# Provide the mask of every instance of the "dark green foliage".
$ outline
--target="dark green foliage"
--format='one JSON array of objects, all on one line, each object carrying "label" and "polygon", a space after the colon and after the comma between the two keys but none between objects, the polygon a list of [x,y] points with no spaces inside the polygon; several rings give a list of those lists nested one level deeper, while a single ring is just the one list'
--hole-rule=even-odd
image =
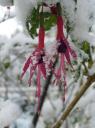
[{"label": "dark green foliage", "polygon": [[91,57],[91,52],[90,43],[86,41],[85,40],[82,44],[82,45],[81,49],[87,54],[88,54],[89,57],[88,62],[89,65],[87,66],[91,67],[93,63],[92,56]]},{"label": "dark green foliage", "polygon": [[27,17],[26,22],[26,26],[29,33],[32,38],[35,38],[33,37],[37,36],[37,30],[39,27],[43,16],[44,21],[43,22],[44,27],[46,31],[50,29],[50,28],[56,24],[56,16],[52,14],[49,12],[44,12],[42,13],[38,10],[40,10],[40,6],[39,4],[36,10],[36,8],[32,8],[34,9],[30,12],[32,13]]},{"label": "dark green foliage", "polygon": [[4,62],[4,68],[7,69],[10,67],[11,63],[9,62]]},{"label": "dark green foliage", "polygon": [[49,14],[49,17],[45,19],[44,24],[45,30],[49,30],[50,28],[56,24],[56,16]]},{"label": "dark green foliage", "polygon": [[88,54],[90,51],[90,44],[86,41],[85,40],[82,44],[82,50],[86,53]]},{"label": "dark green foliage", "polygon": [[28,16],[26,20],[26,26],[31,37],[34,38],[35,35],[37,35],[37,29],[39,25],[39,15],[38,11],[39,13],[38,9],[33,8],[32,12],[30,13],[32,14]]}]

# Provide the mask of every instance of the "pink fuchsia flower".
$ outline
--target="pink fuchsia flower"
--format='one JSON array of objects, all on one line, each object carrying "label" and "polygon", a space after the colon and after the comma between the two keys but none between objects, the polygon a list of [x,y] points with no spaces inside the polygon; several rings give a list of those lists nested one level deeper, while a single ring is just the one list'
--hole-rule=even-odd
[{"label": "pink fuchsia flower", "polygon": [[40,97],[41,93],[41,85],[40,80],[42,75],[46,80],[46,71],[44,59],[45,55],[44,46],[44,42],[45,32],[43,27],[40,27],[39,32],[39,41],[38,46],[35,51],[31,54],[25,63],[24,68],[23,66],[23,71],[21,76],[21,80],[22,79],[29,67],[30,69],[30,74],[29,81],[28,82],[30,86],[32,82],[32,78],[35,71],[37,68],[37,96]]},{"label": "pink fuchsia flower", "polygon": [[68,41],[65,37],[63,32],[63,28],[64,26],[62,16],[58,16],[57,21],[57,39],[56,37],[57,43],[57,49],[58,53],[60,53],[64,54],[66,59],[69,64],[71,64],[70,57],[70,53],[71,55],[75,60],[77,57],[77,56],[75,52],[70,46]]},{"label": "pink fuchsia flower", "polygon": [[66,60],[68,64],[72,66],[70,56],[72,56],[75,60],[77,57],[77,56],[75,52],[70,46],[68,40],[65,38],[63,28],[64,30],[63,26],[64,27],[62,16],[57,16],[57,38],[56,36],[57,44],[57,54],[59,55],[59,59],[60,63],[59,67],[55,73],[57,83],[58,81],[62,81],[64,77],[64,100],[65,98],[66,83],[66,77],[65,64],[65,60]]}]

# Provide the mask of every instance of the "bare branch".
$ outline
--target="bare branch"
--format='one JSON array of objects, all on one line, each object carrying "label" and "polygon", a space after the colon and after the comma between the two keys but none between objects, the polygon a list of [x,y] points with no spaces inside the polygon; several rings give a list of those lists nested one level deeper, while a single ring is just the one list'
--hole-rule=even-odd
[{"label": "bare branch", "polygon": [[87,81],[85,84],[86,85],[81,86],[80,89],[76,94],[74,98],[65,110],[62,114],[63,115],[60,115],[59,119],[57,121],[52,127],[53,128],[60,128],[60,127],[68,116],[69,116],[70,113],[73,109],[77,103],[86,91],[91,85],[94,81],[95,83],[95,74],[94,74],[90,76],[88,76]]},{"label": "bare branch", "polygon": [[[34,128],[35,128],[38,122],[40,114],[39,112],[41,112],[45,99],[48,91],[49,86],[51,82],[52,76],[52,72],[51,70],[50,74],[47,79],[44,87],[42,95],[40,99],[39,107],[39,111],[37,110],[33,118],[32,124]],[[56,57],[56,60],[53,66],[54,69],[56,65],[58,59]]]}]

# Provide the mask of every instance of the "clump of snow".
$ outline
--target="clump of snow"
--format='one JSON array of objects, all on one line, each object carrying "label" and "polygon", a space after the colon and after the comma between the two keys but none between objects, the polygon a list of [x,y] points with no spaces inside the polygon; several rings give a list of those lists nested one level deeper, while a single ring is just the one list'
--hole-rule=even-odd
[{"label": "clump of snow", "polygon": [[[17,128],[33,128],[32,123],[31,124],[33,117],[29,115],[23,115],[22,118],[18,119],[16,122],[16,124]],[[40,117],[37,125],[37,128],[45,128],[45,124],[43,119],[44,118]]]},{"label": "clump of snow", "polygon": [[[73,25],[74,30],[72,32],[73,37],[78,40],[81,41],[85,40],[89,40],[90,41],[91,39],[89,34],[89,30],[92,26],[94,24],[95,18],[95,1],[93,0],[77,0],[77,4],[75,4],[74,0],[63,0],[65,11],[67,12],[67,16],[69,19],[72,24],[73,22],[74,27]],[[78,10],[74,11],[76,7],[76,9]]]},{"label": "clump of snow", "polygon": [[89,75],[91,75],[95,74],[95,62],[92,67],[91,68],[90,70],[89,68]]},{"label": "clump of snow", "polygon": [[80,100],[77,105],[78,107],[83,109],[83,108],[87,107],[88,104],[89,106],[89,102],[95,102],[95,98],[94,100],[95,94],[95,88],[94,90],[92,86]]},{"label": "clump of snow", "polygon": [[36,0],[27,0],[29,1],[23,0],[14,0],[14,1],[16,12],[18,19],[20,19],[21,22],[22,20],[23,25],[25,25],[27,16],[29,16],[31,11],[32,10],[35,5],[36,7],[37,2],[36,4]]},{"label": "clump of snow", "polygon": [[0,128],[6,127],[11,125],[15,120],[21,116],[22,112],[22,111],[19,105],[15,103],[8,100],[8,101],[3,102],[2,106],[1,104],[0,113]]},{"label": "clump of snow", "polygon": [[44,120],[51,122],[53,122],[53,120],[55,116],[55,111],[49,101],[50,100],[46,100],[44,104],[42,112],[42,117],[43,115]]},{"label": "clump of snow", "polygon": [[0,5],[5,6],[12,5],[12,0],[0,0]]},{"label": "clump of snow", "polygon": [[11,17],[15,16],[15,6],[11,6],[10,9],[10,15]]},{"label": "clump of snow", "polygon": [[39,121],[37,125],[37,128],[46,128],[44,121],[45,120],[41,117],[40,116]]},{"label": "clump of snow", "polygon": [[[27,116],[25,117],[24,115],[23,117],[17,120],[16,123],[18,128],[30,128],[31,126],[31,116]],[[24,122],[24,123],[23,124],[23,122]]]},{"label": "clump of snow", "polygon": [[6,37],[11,38],[11,37],[16,31],[17,30],[21,30],[22,29],[20,25],[19,26],[15,18],[11,18],[13,19],[10,19],[0,24],[0,34],[1,36],[5,36],[6,34]]},{"label": "clump of snow", "polygon": [[0,21],[1,23],[8,19],[9,18],[15,17],[15,8],[16,7],[12,6],[8,9],[6,6],[1,6],[0,4]]},{"label": "clump of snow", "polygon": [[[63,107],[63,103],[62,99],[58,98],[56,99],[51,101],[51,102],[48,100],[45,101],[42,111],[42,115],[45,121],[47,122],[51,122],[51,124],[54,120],[60,113]],[[59,106],[58,107],[58,105],[59,105]]]},{"label": "clump of snow", "polygon": [[1,5],[0,8],[0,20],[1,22],[5,14],[4,9]]}]

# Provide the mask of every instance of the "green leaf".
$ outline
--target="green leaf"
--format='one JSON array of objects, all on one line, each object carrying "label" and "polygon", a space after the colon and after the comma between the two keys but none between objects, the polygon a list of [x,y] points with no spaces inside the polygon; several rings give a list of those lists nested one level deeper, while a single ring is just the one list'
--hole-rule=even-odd
[{"label": "green leaf", "polygon": [[55,25],[57,21],[56,16],[52,15],[51,14],[49,21],[50,19],[51,25]]},{"label": "green leaf", "polygon": [[44,19],[45,18],[46,18],[50,17],[51,13],[47,12],[43,12]]},{"label": "green leaf", "polygon": [[34,7],[30,14],[26,19],[26,26],[29,33],[32,38],[35,38],[33,37],[37,36],[37,29],[39,26],[39,12],[38,14],[39,10],[39,6],[37,9],[35,8]]},{"label": "green leaf", "polygon": [[88,64],[89,69],[92,65],[93,63],[91,52],[90,47],[90,43],[86,41],[83,41],[82,46],[81,50],[82,49],[86,54],[88,54],[89,57]]},{"label": "green leaf", "polygon": [[90,51],[90,44],[86,41],[85,40],[82,44],[82,50],[86,53],[88,54]]},{"label": "green leaf", "polygon": [[39,27],[42,19],[40,18],[43,17],[44,19],[42,25],[44,25],[46,31],[47,30],[52,29],[50,28],[56,24],[56,16],[53,15],[49,12],[42,12],[44,13],[40,12],[39,14],[39,7],[41,6],[38,5],[37,9],[35,8],[34,7],[30,14],[26,19],[26,26],[29,33],[32,38],[35,38],[33,37],[37,36],[37,30]]},{"label": "green leaf", "polygon": [[6,70],[7,69],[11,66],[11,63],[9,62],[4,62],[4,66]]},{"label": "green leaf", "polygon": [[47,19],[44,23],[44,26],[45,30],[49,30],[51,25],[49,21]]},{"label": "green leaf", "polygon": [[51,14],[49,18],[45,20],[44,25],[45,29],[48,30],[56,24],[56,16],[52,15]]}]

